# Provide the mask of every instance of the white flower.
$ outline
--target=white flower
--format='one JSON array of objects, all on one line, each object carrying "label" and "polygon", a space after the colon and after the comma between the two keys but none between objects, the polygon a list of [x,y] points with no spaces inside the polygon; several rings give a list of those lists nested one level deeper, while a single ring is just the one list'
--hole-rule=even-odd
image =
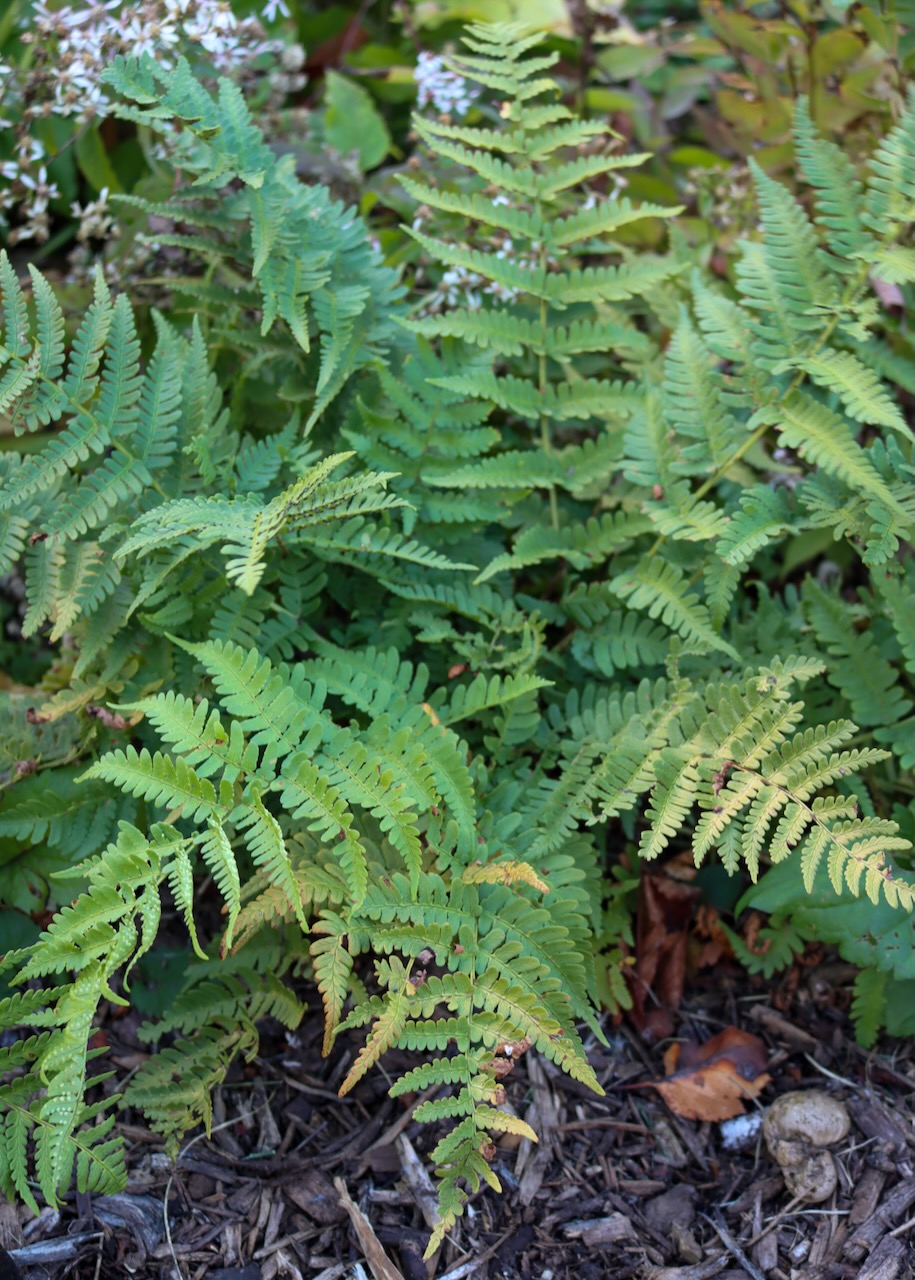
[{"label": "white flower", "polygon": [[36,11],[40,8],[44,11],[43,16],[45,21],[49,21],[57,29],[63,28],[71,29],[80,27],[90,23],[97,24],[105,20],[107,13],[120,8],[121,0],[105,0],[79,12],[67,7],[55,12],[47,13],[46,6],[36,6]]},{"label": "white flower", "polygon": [[238,25],[237,20],[231,10],[230,6],[226,3],[221,3],[214,6],[212,12],[211,21],[214,29],[225,32],[234,31]]},{"label": "white flower", "polygon": [[18,148],[20,163],[26,166],[33,164],[41,160],[47,155],[42,143],[30,135],[26,135],[18,144]]},{"label": "white flower", "polygon": [[28,216],[32,217],[43,212],[47,209],[49,200],[58,197],[59,193],[57,186],[53,182],[49,182],[46,168],[43,164],[38,171],[37,176],[33,177],[27,173],[21,173],[19,177],[20,183],[33,194],[24,206]]},{"label": "white flower", "polygon": [[418,56],[414,76],[418,91],[418,105],[422,108],[431,103],[439,114],[466,115],[477,92],[463,78],[447,69],[441,56],[422,51]]},{"label": "white flower", "polygon": [[76,201],[71,204],[71,213],[80,220],[80,227],[76,238],[84,244],[90,239],[107,239],[117,235],[118,230],[107,206],[109,191],[106,187],[101,189],[96,200],[81,207]]},{"label": "white flower", "polygon": [[129,22],[123,32],[123,36],[134,56],[140,56],[144,51],[154,57],[159,57],[165,48],[177,45],[180,38],[178,30],[171,22],[144,21],[140,16],[134,16]]},{"label": "white flower", "polygon": [[285,0],[268,0],[263,8],[262,14],[265,21],[270,22],[275,21],[278,13],[283,17],[287,18],[292,17]]},{"label": "white flower", "polygon": [[306,52],[302,45],[294,43],[288,46],[283,46],[280,51],[280,60],[283,70],[289,72],[297,72],[302,70],[306,61]]},{"label": "white flower", "polygon": [[226,53],[232,46],[230,42],[222,35],[218,31],[208,30],[204,30],[198,37],[200,44],[206,51],[216,55],[221,55]]}]

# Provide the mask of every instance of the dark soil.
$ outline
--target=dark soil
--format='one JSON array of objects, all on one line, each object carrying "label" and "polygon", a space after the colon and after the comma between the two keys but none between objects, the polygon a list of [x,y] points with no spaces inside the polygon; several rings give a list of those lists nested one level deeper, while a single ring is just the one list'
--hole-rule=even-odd
[{"label": "dark soil", "polygon": [[[844,1103],[852,1120],[848,1137],[831,1148],[838,1175],[837,1191],[820,1205],[792,1198],[758,1130],[740,1150],[725,1147],[721,1125],[685,1120],[672,1113],[646,1082],[663,1076],[662,1044],[649,1046],[625,1025],[606,1024],[609,1049],[592,1040],[588,1049],[607,1096],[597,1098],[530,1053],[508,1078],[510,1102],[542,1136],[541,1143],[500,1146],[493,1163],[505,1194],[478,1194],[440,1255],[427,1266],[422,1261],[433,1201],[425,1157],[436,1135],[412,1121],[412,1107],[387,1097],[384,1072],[376,1072],[342,1102],[335,1094],[357,1044],[341,1045],[329,1061],[320,1059],[320,1014],[309,1015],[294,1039],[265,1027],[260,1058],[233,1077],[217,1096],[213,1138],[192,1138],[174,1166],[138,1117],[121,1127],[129,1148],[130,1183],[125,1195],[73,1197],[60,1212],[46,1210],[38,1220],[0,1205],[0,1234],[25,1280],[283,1280],[604,1280],[764,1280],[911,1280],[915,1255],[915,1064],[912,1045],[889,1042],[869,1054],[856,1045],[842,1007],[846,972],[824,965],[765,987],[726,970],[715,974],[706,993],[694,985],[678,1014],[677,1037],[700,1042],[735,1024],[763,1038],[772,1079],[751,1112],[790,1091],[820,1089]],[[139,1046],[123,1023],[107,1028],[112,1058],[123,1067],[136,1062]]]}]

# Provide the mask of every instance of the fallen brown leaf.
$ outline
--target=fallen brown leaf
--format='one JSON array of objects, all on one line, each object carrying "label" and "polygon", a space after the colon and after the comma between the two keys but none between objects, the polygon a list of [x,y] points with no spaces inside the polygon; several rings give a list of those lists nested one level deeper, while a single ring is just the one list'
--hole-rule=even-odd
[{"label": "fallen brown leaf", "polygon": [[629,1016],[644,1039],[651,1040],[664,1038],[673,1031],[673,1013],[681,1003],[685,982],[689,927],[699,895],[699,889],[686,881],[685,876],[695,875],[695,867],[681,868],[673,860],[664,871],[642,872],[639,893],[634,970],[627,973],[633,1002]]},{"label": "fallen brown leaf", "polygon": [[697,909],[693,928],[694,937],[691,941],[689,958],[691,967],[697,970],[717,965],[726,957],[734,954],[729,940],[721,925],[717,911],[708,904],[700,904]]},{"label": "fallen brown leaf", "polygon": [[720,1121],[733,1118],[745,1112],[744,1100],[758,1095],[771,1078],[766,1072],[767,1059],[764,1041],[749,1033],[730,1026],[704,1044],[687,1043],[670,1045],[664,1056],[666,1079],[651,1082],[674,1113],[684,1118],[705,1121]]}]

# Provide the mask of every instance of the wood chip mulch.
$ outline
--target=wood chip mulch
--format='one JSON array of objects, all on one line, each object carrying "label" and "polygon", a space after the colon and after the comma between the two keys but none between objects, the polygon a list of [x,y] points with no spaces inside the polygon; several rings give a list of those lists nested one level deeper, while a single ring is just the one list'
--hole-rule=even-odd
[{"label": "wood chip mulch", "polygon": [[[843,1103],[852,1122],[847,1138],[831,1148],[838,1176],[837,1190],[821,1205],[792,1198],[757,1126],[739,1147],[725,1145],[726,1126],[681,1119],[645,1083],[662,1075],[663,1043],[648,1047],[634,1032],[607,1019],[608,1048],[589,1042],[590,1055],[607,1096],[597,1098],[530,1053],[510,1076],[509,1101],[542,1136],[541,1143],[500,1146],[493,1164],[505,1193],[476,1195],[454,1235],[429,1265],[421,1261],[436,1203],[425,1157],[436,1135],[412,1120],[412,1106],[387,1097],[385,1075],[378,1070],[342,1102],[335,1094],[358,1043],[343,1044],[327,1062],[319,1058],[320,1018],[315,1010],[293,1038],[267,1026],[257,1062],[234,1073],[217,1097],[213,1137],[193,1137],[174,1166],[137,1115],[121,1126],[129,1148],[130,1181],[126,1193],[108,1197],[77,1195],[37,1218],[0,1203],[0,1280],[463,1280],[911,1280],[915,1270],[915,1056],[909,1042],[884,1042],[869,1054],[855,1044],[840,1003],[826,1005],[802,984],[791,992],[718,977],[714,990],[692,992],[679,1010],[677,1036],[699,1043],[735,1024],[763,1038],[772,1082],[748,1110],[757,1112],[787,1092],[817,1089]],[[140,1047],[125,1025],[109,1029],[112,1058],[130,1060]],[[391,1073],[403,1064],[384,1059]]]}]

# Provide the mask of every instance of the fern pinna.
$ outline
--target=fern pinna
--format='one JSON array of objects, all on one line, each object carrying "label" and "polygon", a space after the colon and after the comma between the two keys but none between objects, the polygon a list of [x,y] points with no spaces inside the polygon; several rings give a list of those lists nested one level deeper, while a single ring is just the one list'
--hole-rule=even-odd
[{"label": "fern pinna", "polygon": [[[911,445],[894,390],[909,378],[906,341],[875,306],[872,279],[906,286],[912,235],[912,105],[861,175],[797,113],[798,194],[757,171],[760,229],[741,244],[733,282],[712,285],[683,234],[664,235],[675,209],[632,203],[617,188],[638,161],[564,105],[535,39],[514,27],[473,27],[454,69],[483,88],[469,124],[417,120],[436,162],[403,180],[423,210],[411,232],[425,272],[409,301],[369,245],[365,223],[275,158],[231,85],[210,96],[186,71],[124,60],[109,73],[128,117],[167,134],[177,194],[157,207],[205,275],[175,282],[195,320],[154,315],[147,330],[101,280],[75,326],[37,271],[29,288],[1,261],[0,406],[30,450],[4,452],[0,477],[2,565],[24,584],[23,632],[47,642],[34,688],[1,690],[0,895],[15,912],[54,911],[42,936],[6,952],[0,1027],[23,1029],[0,1053],[0,1189],[56,1201],[70,1183],[110,1191],[124,1180],[110,1088],[101,1096],[89,1041],[101,1001],[124,1002],[156,940],[163,901],[178,906],[196,955],[180,997],[142,1035],[165,1043],[130,1081],[125,1095],[176,1148],[190,1127],[212,1121],[212,1097],[235,1054],[256,1055],[261,1018],[295,1027],[306,1011],[289,979],[310,976],[321,996],[327,1054],[340,1034],[365,1030],[345,1092],[392,1047],[418,1055],[393,1092],[435,1089],[415,1117],[435,1123],[442,1204],[433,1250],[481,1181],[495,1186],[490,1140],[504,1129],[536,1137],[505,1105],[507,1067],[529,1048],[596,1090],[580,1027],[599,1037],[595,999],[625,1004],[621,868],[607,868],[609,848],[628,846],[631,868],[683,844],[749,879],[745,903],[771,914],[772,962],[743,954],[750,968],[791,958],[809,938],[831,941],[862,969],[854,1005],[863,1037],[905,1028],[915,981],[910,939],[913,891],[906,810],[888,804],[911,765],[912,680]],[[208,874],[224,905],[224,929],[211,937],[195,908],[195,877]],[[249,355],[241,392],[225,353]]]}]

